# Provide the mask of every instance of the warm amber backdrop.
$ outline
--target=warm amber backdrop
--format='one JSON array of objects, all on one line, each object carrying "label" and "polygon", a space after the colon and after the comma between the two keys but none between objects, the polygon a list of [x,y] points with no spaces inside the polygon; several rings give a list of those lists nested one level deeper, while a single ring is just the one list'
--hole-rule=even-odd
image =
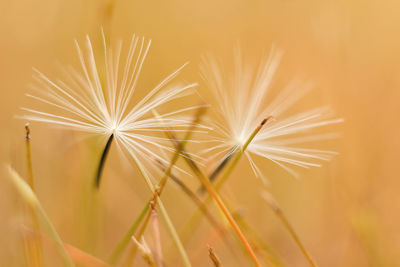
[{"label": "warm amber backdrop", "polygon": [[[11,162],[21,173],[25,174],[23,121],[13,118],[19,107],[28,101],[24,97],[34,66],[47,73],[54,74],[55,61],[70,63],[76,62],[73,38],[83,39],[86,33],[98,38],[101,24],[105,25],[114,39],[128,39],[133,32],[153,39],[153,45],[140,81],[143,88],[154,84],[179,65],[188,60],[193,63],[179,76],[193,82],[199,79],[197,66],[201,55],[207,52],[218,54],[223,58],[229,56],[236,42],[240,43],[245,52],[255,57],[275,44],[286,52],[279,73],[280,80],[289,80],[295,73],[314,81],[316,88],[314,94],[306,100],[311,106],[329,102],[346,122],[336,128],[342,133],[342,139],[329,142],[327,146],[342,153],[322,168],[301,172],[303,179],[296,180],[270,164],[263,168],[271,171],[269,189],[280,202],[289,219],[320,266],[398,266],[400,245],[399,149],[400,73],[400,1],[290,0],[272,0],[228,1],[212,0],[138,1],[116,0],[113,16],[110,22],[105,19],[103,1],[59,0],[28,1],[0,0],[0,121],[0,162]],[[79,185],[93,173],[94,164],[91,159],[99,150],[97,141],[75,142],[82,139],[80,134],[56,130],[34,123],[32,129],[34,168],[39,197],[64,240],[103,258],[136,215],[149,194],[134,170],[119,163],[119,156],[113,151],[105,171],[104,187],[101,192],[101,233],[96,240],[89,240],[84,216],[78,212],[82,193]],[[306,266],[304,259],[285,230],[258,195],[261,183],[253,178],[246,164],[241,164],[230,181],[225,193],[245,208],[246,216],[267,242],[278,251],[290,266]],[[0,202],[0,266],[20,266],[22,252],[18,238],[19,224],[22,220],[21,204],[1,171]],[[178,228],[185,222],[185,214],[190,214],[193,206],[172,187],[166,192],[165,199]],[[205,243],[198,247],[202,235],[196,235],[188,247],[190,255],[196,266],[203,266],[208,262]],[[228,253],[212,241],[206,241],[214,245],[225,266],[236,266]],[[168,234],[163,230],[166,252],[170,243]],[[175,249],[171,246],[170,260],[177,259]],[[50,261],[58,261],[55,253],[47,255]],[[208,229],[205,225],[198,233],[207,233]]]}]

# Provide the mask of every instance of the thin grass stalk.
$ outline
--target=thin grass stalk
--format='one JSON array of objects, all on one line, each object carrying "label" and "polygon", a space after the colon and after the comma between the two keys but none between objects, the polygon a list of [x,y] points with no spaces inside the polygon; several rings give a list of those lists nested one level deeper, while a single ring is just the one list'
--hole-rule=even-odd
[{"label": "thin grass stalk", "polygon": [[235,154],[231,161],[230,165],[227,167],[222,175],[215,185],[215,189],[218,191],[220,190],[222,186],[227,180],[242,156],[246,150],[248,146],[263,127],[267,122],[273,118],[272,116],[268,116],[268,117],[264,119],[252,133],[243,146],[240,147],[240,148]]},{"label": "thin grass stalk", "polygon": [[153,233],[155,249],[155,254],[154,252],[156,265],[159,267],[164,267],[162,249],[159,228],[158,215],[155,206],[156,205],[153,201],[151,204],[152,213],[151,216]]},{"label": "thin grass stalk", "polygon": [[317,266],[315,262],[312,258],[310,254],[305,247],[298,236],[294,229],[291,225],[283,212],[280,207],[278,203],[272,195],[266,191],[262,191],[262,196],[266,201],[271,208],[278,217],[293,239],[300,249],[307,260],[311,266],[315,267]]},{"label": "thin grass stalk", "polygon": [[[254,262],[256,266],[261,266],[254,252],[246,238],[233,218],[229,211],[209,180],[206,176],[194,162],[191,158],[187,158],[190,160],[188,162],[190,166],[210,195],[216,202],[222,212],[236,233],[249,255]],[[261,126],[265,124],[266,120],[263,120]],[[255,134],[250,138],[253,139]]]},{"label": "thin grass stalk", "polygon": [[[171,173],[170,177],[177,185],[181,187],[182,191],[190,198],[205,217],[213,228],[216,230],[221,237],[226,246],[233,254],[235,253],[230,244],[226,238],[228,236],[228,232],[223,225],[222,226],[208,209],[206,205],[204,205],[202,200],[196,195],[194,191],[193,191],[183,183],[181,179],[178,178],[178,177]],[[164,170],[166,169],[161,162],[158,162],[160,167],[163,171]],[[185,243],[183,237],[182,239],[182,235],[180,235],[182,240],[184,244]]]},{"label": "thin grass stalk", "polygon": [[[137,233],[132,235],[135,241],[136,240],[140,240],[144,238],[143,236],[152,215],[151,210],[149,210],[145,215],[143,222]],[[125,265],[127,267],[128,267],[132,266],[139,246],[133,246],[126,260]],[[159,193],[160,192],[156,189],[154,193],[153,192],[153,197],[149,205],[153,205],[156,200],[156,198]]]},{"label": "thin grass stalk", "polygon": [[146,205],[141,211],[136,219],[127,232],[118,244],[109,258],[109,262],[113,265],[116,264],[121,255],[125,248],[129,243],[129,242],[139,226],[148,213],[148,205]]},{"label": "thin grass stalk", "polygon": [[26,153],[26,157],[27,171],[28,177],[27,181],[29,186],[31,187],[32,191],[35,191],[34,179],[33,174],[32,159],[31,152],[30,133],[29,123],[27,123],[26,122],[25,127],[26,136],[25,134]]},{"label": "thin grass stalk", "polygon": [[62,241],[51,222],[47,215],[40,204],[36,207],[37,214],[38,212],[39,217],[41,217],[44,224],[48,231],[51,238],[52,238],[56,245],[59,252],[62,256],[64,260],[65,266],[72,267],[76,266],[75,265],[71,259],[67,251],[66,251]]},{"label": "thin grass stalk", "polygon": [[[212,182],[216,181],[215,180],[223,169],[226,167],[232,158],[234,156],[237,149],[235,146],[234,148],[232,148],[230,152],[228,152],[221,162],[209,176],[209,180]],[[201,195],[202,194],[206,192],[205,188],[201,186],[198,191]]]},{"label": "thin grass stalk", "polygon": [[[146,213],[145,216],[143,223],[139,229],[137,234],[133,234],[131,238],[134,241],[139,239],[140,241],[140,238],[143,238],[146,227],[145,227],[150,219],[151,213]],[[125,262],[123,266],[128,267],[132,266],[138,249],[139,247],[135,241],[136,245],[133,245],[126,258]]]},{"label": "thin grass stalk", "polygon": [[239,227],[231,214],[227,208],[217,192],[207,177],[198,169],[198,176],[200,181],[204,186],[212,198],[214,199],[221,210],[225,217],[231,225],[233,229],[236,233],[246,250],[256,266],[261,266],[254,251],[250,245],[250,244]]},{"label": "thin grass stalk", "polygon": [[278,266],[283,267],[287,265],[283,262],[283,261],[280,256],[276,254],[273,250],[259,235],[246,221],[241,215],[237,213],[233,213],[234,218],[235,218],[239,225],[248,235],[251,242],[255,244],[255,246],[266,253],[268,255],[264,255],[265,260],[269,261],[273,266]]},{"label": "thin grass stalk", "polygon": [[[27,181],[29,185],[33,192],[35,192],[34,178],[33,173],[32,160],[30,136],[30,132],[29,123],[25,123],[25,128],[26,136],[25,134],[26,154],[26,161],[28,178]],[[43,265],[42,254],[42,247],[40,238],[36,238],[38,239],[28,241],[29,245],[31,248],[30,250],[32,254],[31,257],[33,262],[34,262],[33,266],[38,266],[38,267]],[[33,229],[37,232],[41,231],[36,213],[30,208],[31,220],[32,218]]]},{"label": "thin grass stalk", "polygon": [[[269,246],[265,243],[249,225],[244,219],[243,217],[232,211],[231,206],[226,199],[222,199],[229,210],[241,229],[245,232],[248,239],[253,248],[257,251],[260,247],[269,254],[264,254],[263,257],[271,266],[284,266],[284,265],[277,255],[273,253]],[[181,235],[181,240],[186,241],[190,231],[198,226],[197,225],[200,221],[200,217],[201,213],[197,212],[196,214],[191,217],[189,221],[184,227],[185,229]],[[241,240],[237,239],[236,240],[241,244]],[[247,252],[243,247],[243,249],[246,254]]]},{"label": "thin grass stalk", "polygon": [[209,253],[209,257],[211,261],[215,267],[220,267],[222,266],[221,262],[215,253],[212,247],[210,245],[208,248]]},{"label": "thin grass stalk", "polygon": [[[234,158],[228,157],[224,158],[229,160],[223,160],[223,164],[230,160],[232,161],[231,163],[225,171],[215,187],[217,191],[220,189],[223,184],[228,178],[237,164],[239,160],[249,145],[268,120],[269,120],[273,117],[269,116],[261,122],[246,141],[242,148],[234,154]],[[184,157],[188,165],[196,175],[205,176],[200,170],[196,163],[189,157]],[[199,222],[201,214],[199,210],[191,216],[186,225],[183,229],[189,229],[188,225],[189,226],[198,222]],[[224,168],[221,168],[218,165],[216,169],[212,174],[213,177],[217,177],[218,172],[219,172]],[[211,201],[212,199],[209,195],[203,203],[204,206],[207,206]],[[232,149],[238,150],[238,148],[234,148]],[[205,188],[203,184],[201,188]],[[232,154],[232,151],[228,153]]]},{"label": "thin grass stalk", "polygon": [[[222,200],[207,177],[200,169],[197,165],[185,151],[182,151],[185,160],[193,171],[197,176],[202,184],[206,189],[210,195],[216,202],[219,207],[229,222],[239,238],[248,253],[254,262],[256,266],[260,266],[257,258],[254,252],[249,243],[245,237]],[[271,115],[263,120],[260,124],[253,132],[237,154],[236,153],[230,165],[224,174],[219,182],[220,186],[225,182],[231,173],[246,149],[251,142],[268,120],[269,120],[273,117]],[[173,135],[173,132],[168,129],[165,133],[169,135],[171,140],[176,140]]]},{"label": "thin grass stalk", "polygon": [[[205,217],[218,233],[223,237],[227,236],[228,233],[223,226],[219,224],[212,214],[209,211],[205,205],[203,205],[202,200],[188,187],[177,177],[170,172],[170,178],[179,186],[180,186],[183,191],[196,205],[202,212]],[[136,236],[138,240],[141,238],[144,232],[144,227],[142,226],[147,224],[150,217],[148,212],[146,217],[141,228]],[[128,259],[127,262],[131,262],[136,252],[137,248],[133,247]],[[160,167],[164,172],[166,168],[161,162],[158,163]],[[231,248],[228,242],[226,247],[231,250]],[[126,265],[127,267],[132,265],[131,263]],[[223,239],[225,243],[227,239]]]},{"label": "thin grass stalk", "polygon": [[65,266],[70,267],[74,267],[75,265],[69,256],[65,249],[62,241],[44,210],[35,194],[30,187],[20,175],[13,169],[9,166],[8,168],[9,176],[12,182],[20,194],[24,199],[29,206],[34,210],[43,223],[44,227],[47,231],[51,239],[55,242],[56,246],[64,261]]},{"label": "thin grass stalk", "polygon": [[[177,247],[182,259],[184,264],[186,267],[190,267],[191,265],[189,258],[181,242],[174,226],[171,220],[170,219],[168,214],[158,194],[157,195],[156,200],[159,204],[160,210],[167,224],[168,229]],[[152,192],[155,192],[155,188],[143,167],[136,157],[133,153],[130,153],[139,170],[141,174],[144,178],[149,188]]]},{"label": "thin grass stalk", "polygon": [[[178,177],[171,173],[169,175],[172,181],[179,186],[182,190],[192,201],[200,210],[212,226],[216,229],[223,235],[227,234],[226,233],[224,229],[217,221],[204,204],[203,206],[202,200],[184,183]],[[158,162],[158,164],[161,169],[161,170],[165,171],[166,169],[162,162]]]},{"label": "thin grass stalk", "polygon": [[[180,145],[177,145],[176,150],[173,156],[167,169],[165,170],[163,175],[159,182],[160,194],[161,194],[164,188],[170,173],[173,167],[177,161],[180,155],[181,151],[184,147],[186,143],[190,138],[195,128],[199,122],[205,111],[205,107],[200,107],[197,112],[195,116],[191,126],[186,133],[184,138]],[[118,260],[128,244],[131,237],[135,232],[137,228],[140,224],[150,209],[150,203],[153,199],[151,198],[142,209],[139,215],[123,237],[118,243],[116,247],[112,252],[109,260],[111,264],[115,264]],[[154,110],[155,116],[160,116],[155,112]],[[150,180],[149,182],[145,181],[149,184]]]}]

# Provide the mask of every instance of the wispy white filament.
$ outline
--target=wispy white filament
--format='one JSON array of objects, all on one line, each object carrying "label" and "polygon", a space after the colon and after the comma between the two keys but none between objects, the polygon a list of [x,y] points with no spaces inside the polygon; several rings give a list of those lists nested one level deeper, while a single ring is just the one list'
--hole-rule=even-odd
[{"label": "wispy white filament", "polygon": [[161,136],[164,127],[170,127],[177,131],[182,131],[191,125],[191,119],[182,115],[186,111],[197,108],[193,106],[160,115],[159,119],[152,116],[151,111],[170,101],[186,96],[190,89],[195,87],[196,83],[183,85],[170,85],[171,81],[179,74],[186,64],[176,70],[148,92],[144,97],[138,98],[135,94],[146,57],[149,51],[151,42],[137,36],[132,36],[126,58],[123,60],[122,42],[118,43],[116,49],[108,48],[103,34],[103,54],[98,57],[102,60],[96,60],[94,50],[90,38],[86,36],[83,49],[77,42],[75,42],[80,64],[80,70],[70,67],[62,68],[65,78],[52,80],[41,72],[35,69],[34,82],[31,87],[35,93],[26,95],[48,107],[44,110],[33,108],[22,108],[25,112],[24,118],[28,120],[42,122],[69,128],[75,130],[103,135],[109,137],[113,134],[117,143],[137,159],[151,162],[155,159],[168,164],[162,155],[167,151],[173,151],[167,139]]},{"label": "wispy white filament", "polygon": [[322,107],[287,116],[287,111],[311,89],[311,84],[300,85],[299,81],[290,82],[275,98],[271,96],[271,84],[277,70],[282,53],[273,49],[267,58],[261,60],[259,66],[255,68],[242,60],[242,56],[238,48],[235,58],[234,67],[231,74],[219,64],[216,59],[210,56],[205,57],[201,66],[201,75],[215,98],[217,105],[218,115],[213,124],[216,130],[215,145],[204,152],[213,152],[211,159],[220,157],[231,151],[233,147],[239,147],[243,145],[260,122],[267,116],[273,116],[273,121],[269,121],[255,137],[248,147],[245,153],[256,176],[264,178],[259,168],[255,163],[252,155],[257,155],[268,159],[282,167],[289,172],[296,175],[291,167],[296,166],[306,168],[321,165],[321,161],[329,160],[336,152],[300,147],[299,145],[303,143],[336,137],[336,134],[309,134],[312,130],[328,125],[339,123],[343,119],[331,119],[332,112],[329,107]]}]

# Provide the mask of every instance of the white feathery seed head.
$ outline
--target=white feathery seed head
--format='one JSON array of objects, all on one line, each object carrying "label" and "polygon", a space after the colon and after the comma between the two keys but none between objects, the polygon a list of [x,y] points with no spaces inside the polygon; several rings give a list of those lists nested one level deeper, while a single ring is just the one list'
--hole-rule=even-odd
[{"label": "white feathery seed head", "polygon": [[321,162],[328,160],[336,153],[331,151],[308,148],[304,148],[304,143],[337,137],[336,133],[320,134],[311,133],[317,128],[342,122],[342,119],[332,118],[333,111],[328,107],[321,107],[287,116],[287,111],[308,92],[313,88],[311,84],[302,84],[296,80],[290,83],[275,97],[271,96],[272,87],[271,85],[283,53],[273,48],[267,58],[261,59],[259,64],[256,68],[243,60],[239,47],[235,53],[233,69],[226,69],[212,56],[205,56],[200,67],[202,77],[215,99],[218,112],[212,123],[215,130],[214,146],[203,151],[212,153],[209,159],[215,159],[233,152],[235,148],[243,146],[253,132],[263,119],[269,116],[273,118],[267,122],[246,149],[245,153],[256,176],[265,179],[260,170],[253,160],[252,155],[260,156],[268,159],[282,167],[293,175],[297,176],[292,167],[296,166],[307,168],[314,166],[321,166]]},{"label": "white feathery seed head", "polygon": [[135,95],[138,86],[138,82],[151,42],[133,34],[125,59],[122,50],[122,41],[119,41],[114,50],[108,47],[103,33],[103,46],[97,60],[90,38],[87,35],[83,47],[75,41],[77,51],[80,63],[80,70],[70,67],[62,67],[64,78],[53,80],[35,68],[34,81],[30,88],[35,92],[27,96],[45,105],[48,111],[32,108],[22,108],[25,112],[22,118],[32,121],[42,122],[84,132],[93,133],[109,137],[113,134],[117,144],[127,150],[136,160],[141,159],[150,162],[156,159],[166,164],[168,163],[164,158],[166,151],[175,151],[170,146],[169,140],[161,135],[164,127],[170,127],[176,131],[184,131],[191,125],[192,119],[184,115],[185,112],[197,108],[193,106],[163,114],[156,118],[152,115],[151,111],[170,101],[183,97],[189,93],[192,88],[196,87],[197,83],[169,85],[171,81],[178,75],[187,63],[180,67],[149,91],[145,96],[140,98]]}]

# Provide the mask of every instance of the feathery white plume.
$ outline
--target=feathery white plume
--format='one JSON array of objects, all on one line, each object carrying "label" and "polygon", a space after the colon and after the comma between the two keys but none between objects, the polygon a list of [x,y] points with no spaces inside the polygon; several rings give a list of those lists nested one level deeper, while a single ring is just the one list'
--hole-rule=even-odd
[{"label": "feathery white plume", "polygon": [[26,95],[35,100],[44,104],[53,111],[44,111],[34,108],[22,108],[26,113],[22,117],[28,120],[42,122],[69,128],[75,130],[103,135],[110,139],[114,138],[117,144],[126,149],[136,160],[140,159],[151,163],[155,159],[168,164],[163,156],[165,151],[175,151],[169,145],[169,140],[160,135],[164,127],[170,127],[177,131],[182,131],[191,125],[191,119],[181,115],[186,111],[196,108],[195,106],[185,108],[165,114],[161,114],[159,118],[152,117],[151,111],[170,101],[180,98],[188,94],[189,90],[198,84],[193,83],[185,85],[168,85],[180,72],[186,64],[176,70],[152,89],[142,98],[135,97],[135,93],[142,68],[150,47],[151,41],[147,41],[143,38],[133,35],[129,46],[127,57],[123,60],[122,51],[122,41],[119,42],[115,50],[107,47],[103,32],[103,55],[97,61],[90,38],[86,36],[85,45],[83,49],[75,42],[81,66],[80,72],[72,67],[63,68],[65,79],[52,80],[38,70],[33,77],[35,82],[31,87],[36,93]]},{"label": "feathery white plume", "polygon": [[291,83],[275,97],[271,99],[271,84],[282,55],[280,51],[272,50],[267,59],[261,60],[257,70],[243,61],[239,49],[235,58],[233,73],[227,73],[213,57],[207,56],[200,67],[202,76],[215,98],[217,104],[218,114],[213,124],[217,136],[213,140],[217,144],[204,152],[215,153],[210,157],[213,159],[234,151],[233,148],[242,146],[262,120],[268,116],[272,116],[273,120],[268,122],[255,137],[248,147],[245,153],[257,177],[264,178],[260,170],[254,162],[251,155],[257,155],[268,159],[282,167],[292,174],[296,175],[291,166],[297,166],[307,168],[313,166],[321,166],[320,161],[329,160],[335,152],[301,147],[298,144],[334,137],[336,134],[320,134],[306,135],[308,131],[328,125],[342,122],[342,119],[331,119],[331,110],[327,107],[317,108],[289,116],[285,114],[287,110],[306,94],[312,87],[308,84],[298,87],[298,82],[295,81]]}]

